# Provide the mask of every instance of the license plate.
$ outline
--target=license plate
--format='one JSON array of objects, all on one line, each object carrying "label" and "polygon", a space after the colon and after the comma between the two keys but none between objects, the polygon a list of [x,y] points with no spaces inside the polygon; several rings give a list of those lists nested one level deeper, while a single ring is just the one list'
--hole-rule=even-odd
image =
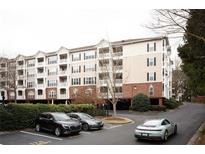
[{"label": "license plate", "polygon": [[146,133],[142,133],[141,136],[148,136],[148,134]]}]

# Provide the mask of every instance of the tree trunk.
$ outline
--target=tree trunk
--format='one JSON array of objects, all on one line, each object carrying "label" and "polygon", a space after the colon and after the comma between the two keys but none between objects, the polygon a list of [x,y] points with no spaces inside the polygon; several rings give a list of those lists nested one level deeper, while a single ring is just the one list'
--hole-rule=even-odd
[{"label": "tree trunk", "polygon": [[116,110],[116,103],[112,103],[113,105],[113,116],[115,117],[117,115]]}]

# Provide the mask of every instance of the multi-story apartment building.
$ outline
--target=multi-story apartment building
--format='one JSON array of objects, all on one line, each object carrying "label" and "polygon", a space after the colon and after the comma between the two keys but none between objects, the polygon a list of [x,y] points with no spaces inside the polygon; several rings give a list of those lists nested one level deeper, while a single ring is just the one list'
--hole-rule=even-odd
[{"label": "multi-story apartment building", "polygon": [[[100,41],[98,44],[94,45],[71,49],[67,49],[62,46],[57,52],[45,53],[40,51],[32,56],[26,56],[20,55],[15,58],[16,68],[16,96],[18,101],[26,101],[24,100],[35,101],[69,101],[82,94],[94,95],[106,99],[111,98],[108,88],[108,77],[113,77],[109,79],[115,86],[115,97],[120,98],[120,100],[130,100],[135,95],[139,93],[143,93],[147,95],[151,98],[153,104],[161,104],[163,99],[164,98],[168,98],[172,95],[171,92],[172,87],[171,83],[172,73],[172,62],[170,58],[171,52],[168,39],[167,37],[155,37],[151,38],[133,39],[111,42],[104,40]],[[6,99],[11,100],[10,94],[12,94],[3,82],[4,76],[0,80],[0,92],[6,94]],[[4,70],[7,69],[7,60],[1,60],[0,65],[1,76],[4,75]]]}]

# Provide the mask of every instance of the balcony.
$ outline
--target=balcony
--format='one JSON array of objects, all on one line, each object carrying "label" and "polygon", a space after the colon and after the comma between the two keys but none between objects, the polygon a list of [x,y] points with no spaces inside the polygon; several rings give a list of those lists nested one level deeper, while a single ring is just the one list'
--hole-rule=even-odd
[{"label": "balcony", "polygon": [[59,86],[63,86],[63,87],[67,86],[67,82],[61,82],[60,81]]},{"label": "balcony", "polygon": [[67,61],[67,59],[60,59],[60,63],[66,63]]},{"label": "balcony", "polygon": [[45,73],[39,73],[38,72],[37,77],[44,77],[45,75]]},{"label": "balcony", "polygon": [[46,63],[43,62],[39,62],[38,61],[37,66],[42,66]]},{"label": "balcony", "polygon": [[60,99],[67,99],[67,95],[65,94],[60,94]]},{"label": "balcony", "polygon": [[35,63],[29,63],[31,64],[27,64],[27,67],[35,67]]},{"label": "balcony", "polygon": [[115,79],[115,83],[118,84],[122,84],[122,79]]},{"label": "balcony", "polygon": [[39,95],[38,94],[37,99],[44,99],[44,95]]},{"label": "balcony", "polygon": [[117,53],[113,53],[113,57],[121,57],[123,54],[123,52],[115,52]]},{"label": "balcony", "polygon": [[29,95],[28,94],[27,99],[35,99],[35,95]]},{"label": "balcony", "polygon": [[110,53],[99,53],[99,57],[100,59],[109,58],[110,57]]},{"label": "balcony", "polygon": [[107,80],[99,80],[99,83],[102,85],[107,85]]},{"label": "balcony", "polygon": [[67,70],[60,70],[59,73],[59,75],[67,75],[68,71],[67,73]]},{"label": "balcony", "polygon": [[27,77],[30,78],[34,78],[35,76],[35,74],[28,74]]},{"label": "balcony", "polygon": [[19,100],[21,100],[25,99],[24,96],[17,96],[18,101]]},{"label": "balcony", "polygon": [[37,84],[37,87],[40,88],[44,88],[44,84],[42,82],[41,84]]}]

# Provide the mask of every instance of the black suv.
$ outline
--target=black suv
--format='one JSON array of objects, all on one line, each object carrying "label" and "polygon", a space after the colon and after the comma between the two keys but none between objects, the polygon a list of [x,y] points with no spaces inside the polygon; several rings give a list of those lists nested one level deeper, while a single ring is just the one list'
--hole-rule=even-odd
[{"label": "black suv", "polygon": [[40,114],[40,116],[36,119],[35,126],[36,131],[38,131],[38,132],[42,129],[50,131],[55,133],[56,136],[59,136],[63,134],[74,134],[72,133],[78,134],[81,130],[81,123],[79,121],[72,119],[64,113],[56,112],[48,112]]}]

